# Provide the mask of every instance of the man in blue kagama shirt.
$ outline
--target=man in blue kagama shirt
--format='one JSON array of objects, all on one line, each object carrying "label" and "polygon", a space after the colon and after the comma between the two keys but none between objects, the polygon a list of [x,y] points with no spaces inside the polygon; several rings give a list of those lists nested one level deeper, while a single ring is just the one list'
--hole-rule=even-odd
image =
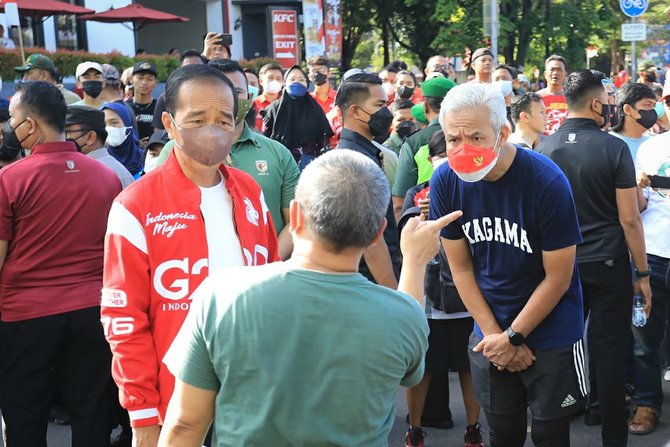
[{"label": "man in blue kagama shirt", "polygon": [[521,447],[525,444],[527,406],[531,409],[533,420],[531,433],[534,444],[545,446],[569,446],[569,421],[587,390],[584,372],[582,340],[583,332],[582,294],[575,265],[576,245],[582,241],[569,182],[558,167],[548,158],[506,142],[510,132],[506,125],[505,101],[499,90],[483,84],[466,84],[454,88],[445,96],[440,115],[440,122],[445,133],[449,161],[438,168],[431,180],[430,218],[442,216],[453,210],[462,210],[464,215],[441,231],[442,241],[457,289],[476,323],[470,342],[470,359],[476,396],[487,417],[491,447]]}]

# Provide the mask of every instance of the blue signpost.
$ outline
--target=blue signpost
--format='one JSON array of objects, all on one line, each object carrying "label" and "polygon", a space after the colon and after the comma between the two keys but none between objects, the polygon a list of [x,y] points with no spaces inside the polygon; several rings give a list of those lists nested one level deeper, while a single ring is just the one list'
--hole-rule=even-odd
[{"label": "blue signpost", "polygon": [[[649,5],[649,0],[620,0],[620,8],[624,14],[631,18],[630,24],[635,23],[635,19],[643,14],[647,9]],[[634,39],[631,43],[631,77],[635,80],[636,72],[636,42]]]}]

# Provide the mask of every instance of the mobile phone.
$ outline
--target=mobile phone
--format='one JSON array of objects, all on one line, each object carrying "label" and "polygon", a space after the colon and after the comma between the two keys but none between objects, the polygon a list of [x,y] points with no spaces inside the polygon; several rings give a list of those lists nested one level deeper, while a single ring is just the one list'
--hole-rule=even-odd
[{"label": "mobile phone", "polygon": [[217,44],[221,45],[230,46],[232,45],[232,34],[219,34],[220,38],[217,42]]},{"label": "mobile phone", "polygon": [[670,177],[665,176],[653,175],[649,175],[648,177],[651,183],[650,187],[655,188],[666,189],[670,189]]}]

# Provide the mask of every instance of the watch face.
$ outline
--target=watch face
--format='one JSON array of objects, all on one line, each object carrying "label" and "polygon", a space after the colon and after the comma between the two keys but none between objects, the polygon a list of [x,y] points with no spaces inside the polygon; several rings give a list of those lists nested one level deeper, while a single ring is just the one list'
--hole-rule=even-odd
[{"label": "watch face", "polygon": [[507,334],[510,340],[510,343],[514,346],[519,346],[523,344],[525,340],[525,337],[521,334],[514,332],[512,328],[511,327],[507,329]]}]

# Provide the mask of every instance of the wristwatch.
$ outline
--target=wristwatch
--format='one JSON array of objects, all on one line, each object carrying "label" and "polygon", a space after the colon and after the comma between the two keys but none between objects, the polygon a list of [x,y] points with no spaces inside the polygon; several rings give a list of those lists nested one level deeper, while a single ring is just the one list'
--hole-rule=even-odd
[{"label": "wristwatch", "polygon": [[649,266],[647,271],[639,271],[636,269],[634,269],[634,273],[637,278],[642,278],[649,277],[651,272],[651,268]]},{"label": "wristwatch", "polygon": [[512,328],[511,326],[507,328],[506,333],[509,339],[510,343],[514,346],[520,346],[525,343],[525,338],[523,334],[515,332]]}]

